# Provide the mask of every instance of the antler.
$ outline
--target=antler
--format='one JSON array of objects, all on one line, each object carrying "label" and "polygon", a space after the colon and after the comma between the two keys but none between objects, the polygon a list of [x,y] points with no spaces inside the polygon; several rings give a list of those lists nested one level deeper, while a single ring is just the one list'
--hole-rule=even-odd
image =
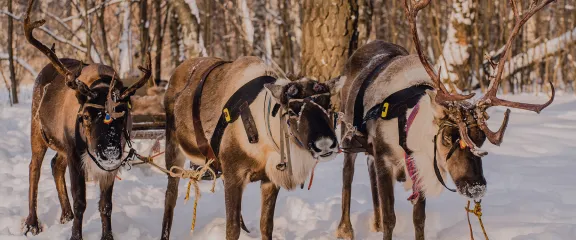
[{"label": "antler", "polygon": [[[551,80],[550,83],[552,93],[550,98],[545,104],[532,104],[516,102],[500,99],[495,96],[497,92],[501,81],[506,60],[508,59],[511,53],[511,48],[512,44],[519,33],[523,25],[537,12],[555,0],[546,0],[539,4],[537,0],[532,1],[528,12],[521,17],[519,14],[515,0],[510,0],[515,18],[515,25],[506,43],[504,53],[496,66],[496,75],[491,77],[489,89],[486,93],[477,103],[479,109],[478,116],[483,116],[487,108],[494,106],[503,106],[533,111],[538,113],[551,104],[555,96],[555,90]],[[509,119],[510,110],[509,109],[505,112],[505,116],[502,124],[500,128],[497,132],[492,132],[488,127],[484,121],[488,118],[483,117],[479,117],[478,120],[479,127],[484,131],[489,141],[495,145],[500,145]]]},{"label": "antler", "polygon": [[139,70],[143,72],[144,75],[135,83],[122,93],[120,99],[123,99],[129,96],[134,93],[134,92],[145,84],[151,76],[151,59],[150,54],[148,51],[146,58],[146,68],[142,67],[143,66],[138,66]]},{"label": "antler", "polygon": [[77,76],[72,73],[59,59],[55,52],[39,41],[33,36],[33,30],[41,26],[46,22],[44,19],[31,23],[30,16],[32,7],[34,3],[34,0],[30,0],[27,7],[26,16],[24,20],[24,30],[25,36],[28,42],[39,50],[47,56],[51,63],[58,72],[65,77],[66,85],[70,88],[90,98],[96,97],[95,93],[91,91],[89,87],[81,81],[77,80]]},{"label": "antler", "polygon": [[405,11],[409,22],[415,45],[419,58],[424,67],[426,71],[433,81],[435,86],[438,91],[435,100],[437,103],[442,104],[452,101],[459,101],[466,100],[471,98],[476,94],[472,93],[467,95],[462,95],[457,93],[453,94],[449,93],[442,82],[441,83],[440,75],[435,73],[433,68],[429,61],[427,56],[424,53],[422,45],[420,43],[419,37],[416,25],[416,18],[419,11],[429,5],[431,0],[420,0],[414,6],[411,2],[411,0],[405,0]]}]

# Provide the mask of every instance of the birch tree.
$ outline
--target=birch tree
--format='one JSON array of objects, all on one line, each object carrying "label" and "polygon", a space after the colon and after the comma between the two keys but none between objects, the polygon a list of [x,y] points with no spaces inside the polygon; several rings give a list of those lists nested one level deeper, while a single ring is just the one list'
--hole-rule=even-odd
[{"label": "birch tree", "polygon": [[[459,69],[466,68],[470,58],[472,50],[470,46],[469,36],[471,36],[472,30],[472,24],[475,18],[476,6],[476,1],[472,0],[454,0],[452,4],[452,11],[449,22],[446,41],[444,43],[442,53],[436,61],[436,69],[441,68],[440,76],[443,82],[457,82],[461,78],[469,77],[470,71],[458,71]],[[454,85],[448,84],[452,87]]]},{"label": "birch tree", "polygon": [[[7,44],[8,52],[9,69],[10,75],[12,103],[15,104],[19,103],[18,98],[18,83],[16,79],[16,73],[14,63],[13,40],[13,21],[12,17],[8,17],[8,25],[7,29],[8,35],[8,46]],[[12,0],[8,0],[8,10],[11,14],[13,10],[12,1]]]}]

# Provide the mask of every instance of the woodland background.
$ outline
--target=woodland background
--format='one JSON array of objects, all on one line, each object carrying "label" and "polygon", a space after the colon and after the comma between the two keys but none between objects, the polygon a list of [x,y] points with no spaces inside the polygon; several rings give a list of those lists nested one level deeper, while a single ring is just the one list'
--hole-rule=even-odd
[{"label": "woodland background", "polygon": [[[57,56],[112,65],[123,79],[134,78],[140,74],[137,68],[147,51],[151,52],[153,63],[153,78],[149,83],[149,87],[162,80],[168,80],[174,68],[185,59],[200,56],[215,56],[230,60],[245,55],[259,56],[289,75],[308,76],[322,81],[338,76],[348,56],[358,47],[374,39],[379,39],[395,43],[415,52],[404,10],[404,1],[399,0],[153,0],[42,0],[34,5],[32,19],[46,19],[47,23],[40,29],[35,31],[37,38],[47,45],[55,44]],[[442,66],[442,80],[453,90],[468,91],[487,88],[490,67],[485,57],[498,61],[507,38],[514,24],[514,17],[508,0],[446,0],[432,2],[430,6],[419,14],[418,27],[425,49],[437,67]],[[576,0],[557,0],[527,22],[516,42],[504,73],[506,83],[501,85],[503,94],[514,94],[522,92],[545,93],[549,91],[546,81],[551,80],[559,91],[576,93]],[[3,0],[0,4],[0,70],[2,81],[0,91],[10,91],[12,101],[17,103],[18,84],[29,84],[48,61],[42,54],[25,41],[22,26],[27,0]],[[517,0],[521,9],[527,10],[532,0]]]}]

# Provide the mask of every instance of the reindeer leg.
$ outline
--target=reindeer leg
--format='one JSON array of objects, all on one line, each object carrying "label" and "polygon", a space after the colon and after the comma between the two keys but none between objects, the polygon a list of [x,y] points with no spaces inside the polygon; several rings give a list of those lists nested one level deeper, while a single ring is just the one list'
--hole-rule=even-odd
[{"label": "reindeer leg", "polygon": [[29,167],[29,214],[24,224],[23,233],[25,236],[29,233],[36,235],[42,231],[42,229],[37,217],[37,203],[38,187],[39,179],[41,171],[41,167],[47,148],[47,147],[42,137],[40,128],[33,121],[31,132],[31,142],[32,158]]},{"label": "reindeer leg", "polygon": [[261,210],[261,217],[260,221],[261,237],[264,240],[272,240],[272,236],[274,224],[273,220],[276,201],[279,192],[279,188],[273,183],[269,181],[261,181],[261,197],[262,201]]},{"label": "reindeer leg", "polygon": [[371,229],[376,232],[382,232],[382,224],[381,215],[382,215],[379,198],[377,183],[375,165],[373,156],[368,156],[367,162],[371,188],[372,197],[374,213],[372,221]]},{"label": "reindeer leg", "polygon": [[[175,178],[168,176],[168,182],[166,190],[165,199],[165,204],[163,220],[162,227],[161,240],[168,240],[170,237],[170,233],[173,219],[174,209],[178,195],[178,188],[179,178]],[[175,133],[171,130],[167,130],[166,135],[166,147],[165,154],[166,168],[169,169],[174,166],[184,167],[185,158],[178,147],[178,143],[175,138],[176,138]]]},{"label": "reindeer leg", "polygon": [[416,204],[414,205],[413,210],[413,222],[415,229],[415,239],[418,240],[423,240],[425,239],[424,234],[425,222],[426,216],[425,209],[426,203],[426,199],[424,198],[422,192]]},{"label": "reindeer leg", "polygon": [[394,209],[394,195],[393,176],[392,169],[387,168],[387,162],[393,156],[389,156],[390,152],[388,145],[384,142],[383,139],[376,139],[376,141],[381,141],[373,143],[375,156],[374,160],[376,177],[377,181],[378,194],[382,215],[382,220],[383,240],[392,240],[392,235],[396,220]]},{"label": "reindeer leg", "polygon": [[60,223],[64,224],[74,219],[74,217],[67,192],[66,182],[65,177],[65,173],[67,166],[67,161],[64,155],[57,153],[51,161],[52,174],[54,179],[62,212],[61,211]]},{"label": "reindeer leg", "polygon": [[74,203],[73,206],[75,218],[74,219],[72,229],[71,240],[82,240],[82,227],[83,215],[86,208],[86,182],[85,173],[83,169],[80,157],[75,153],[68,155],[68,165],[71,184],[71,189]]},{"label": "reindeer leg", "polygon": [[105,179],[107,180],[101,179],[100,182],[100,191],[101,191],[100,195],[99,208],[102,224],[102,235],[101,240],[114,240],[112,233],[111,220],[112,206],[113,208],[112,201],[112,195],[114,184],[114,176],[112,176],[112,179]]},{"label": "reindeer leg", "polygon": [[[239,239],[240,233],[240,229],[241,203],[244,185],[245,180],[238,176],[236,176],[237,172],[234,172],[224,169],[224,177],[226,212],[226,240],[235,240]],[[229,173],[227,177],[226,172],[230,172]]]},{"label": "reindeer leg", "polygon": [[345,153],[344,159],[343,176],[342,199],[342,213],[341,218],[336,234],[336,238],[353,239],[354,237],[354,233],[350,218],[351,191],[352,183],[354,175],[354,163],[358,153]]}]

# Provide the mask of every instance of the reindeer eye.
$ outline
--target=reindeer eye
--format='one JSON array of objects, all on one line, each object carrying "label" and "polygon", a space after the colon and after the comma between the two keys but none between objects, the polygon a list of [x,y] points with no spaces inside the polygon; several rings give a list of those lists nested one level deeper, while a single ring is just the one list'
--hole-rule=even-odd
[{"label": "reindeer eye", "polygon": [[325,86],[323,84],[315,83],[313,87],[313,90],[318,93],[321,92],[325,92],[326,90],[325,91]]},{"label": "reindeer eye", "polygon": [[291,86],[287,89],[286,94],[291,97],[295,97],[297,96],[299,91],[297,87],[298,86],[293,85]]},{"label": "reindeer eye", "polygon": [[87,114],[83,114],[83,119],[86,121],[90,121],[90,116]]},{"label": "reindeer eye", "polygon": [[444,135],[443,138],[445,145],[451,145],[452,143],[452,139],[450,135]]}]

